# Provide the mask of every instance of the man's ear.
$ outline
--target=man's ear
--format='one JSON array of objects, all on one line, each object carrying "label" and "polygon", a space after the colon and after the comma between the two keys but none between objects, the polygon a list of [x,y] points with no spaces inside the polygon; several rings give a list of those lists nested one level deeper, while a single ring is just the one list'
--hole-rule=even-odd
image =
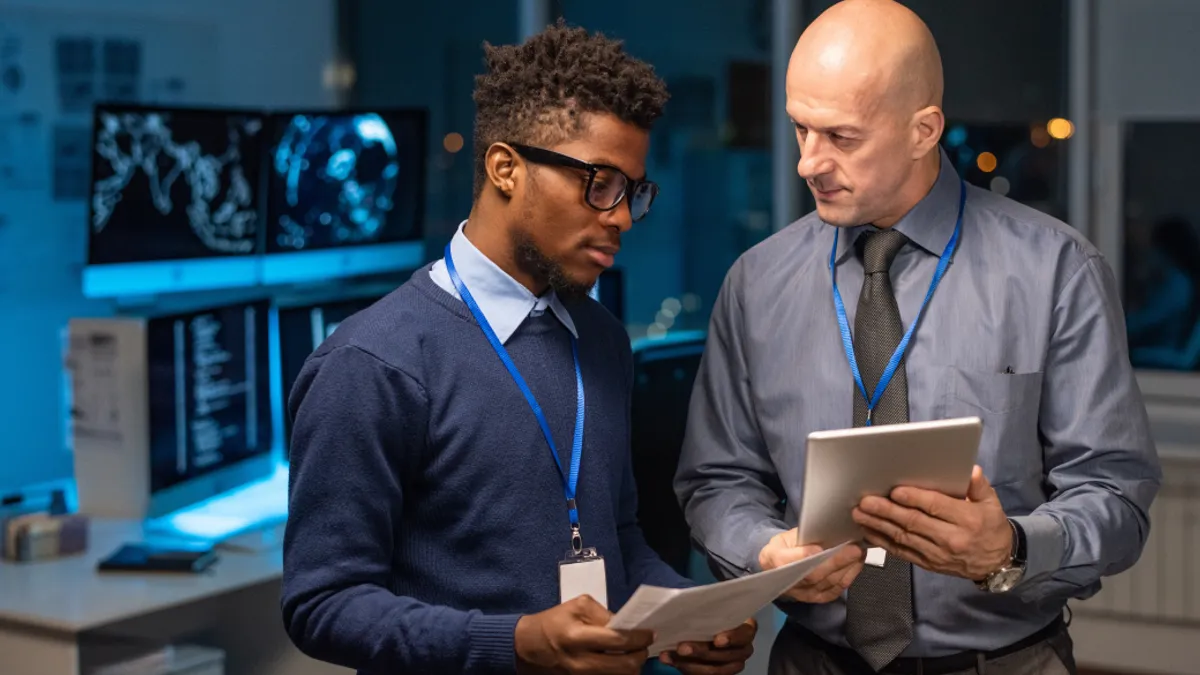
[{"label": "man's ear", "polygon": [[929,106],[914,114],[912,126],[913,142],[913,159],[918,159],[926,155],[935,148],[942,136],[945,122],[943,111],[937,106]]},{"label": "man's ear", "polygon": [[493,143],[487,150],[484,160],[486,173],[488,182],[497,190],[507,197],[511,197],[516,188],[516,184],[520,179],[519,175],[522,171],[522,163],[514,149],[505,143]]}]

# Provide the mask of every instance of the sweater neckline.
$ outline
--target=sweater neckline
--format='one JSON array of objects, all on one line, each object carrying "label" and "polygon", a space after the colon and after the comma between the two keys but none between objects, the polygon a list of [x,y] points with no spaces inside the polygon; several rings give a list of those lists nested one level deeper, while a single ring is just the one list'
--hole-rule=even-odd
[{"label": "sweater neckline", "polygon": [[429,263],[413,273],[411,278],[417,290],[421,292],[435,302],[454,315],[473,324],[477,324],[474,317],[470,312],[465,303],[451,295],[439,286],[432,280],[431,271],[434,263]]}]

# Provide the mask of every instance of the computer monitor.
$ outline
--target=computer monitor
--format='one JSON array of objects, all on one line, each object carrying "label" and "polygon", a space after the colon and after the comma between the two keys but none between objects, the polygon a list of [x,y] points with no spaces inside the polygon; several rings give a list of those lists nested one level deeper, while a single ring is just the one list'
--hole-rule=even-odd
[{"label": "computer monitor", "polygon": [[[264,278],[269,284],[278,281],[301,281],[331,274],[342,276],[400,270],[423,263],[423,225],[427,116],[423,109],[395,109],[391,110],[277,113],[270,117],[267,180],[267,218]],[[298,264],[297,254],[305,256]]]},{"label": "computer monitor", "polygon": [[150,318],[77,319],[70,322],[70,361],[72,384],[72,413],[77,487],[81,512],[113,517],[154,518],[194,504],[270,475],[275,467],[270,391],[269,304],[261,300]]},{"label": "computer monitor", "polygon": [[[269,379],[268,303],[260,302],[153,319],[148,326],[151,449],[150,454],[152,511],[167,512],[224,491],[219,484],[237,485],[270,472],[270,462],[261,471],[246,471],[245,460],[269,456],[272,438]],[[208,478],[223,471],[227,476]]]},{"label": "computer monitor", "polygon": [[125,105],[100,105],[94,110],[89,213],[87,264],[84,274],[84,294],[89,297],[152,294],[250,285],[256,281],[260,239],[260,190],[265,116],[241,110],[166,108]]},{"label": "computer monitor", "polygon": [[283,419],[284,447],[289,447],[291,431],[291,420],[287,408],[288,399],[306,359],[331,335],[343,321],[377,301],[381,296],[370,296],[285,307],[278,310],[278,324],[281,386],[283,405]]}]

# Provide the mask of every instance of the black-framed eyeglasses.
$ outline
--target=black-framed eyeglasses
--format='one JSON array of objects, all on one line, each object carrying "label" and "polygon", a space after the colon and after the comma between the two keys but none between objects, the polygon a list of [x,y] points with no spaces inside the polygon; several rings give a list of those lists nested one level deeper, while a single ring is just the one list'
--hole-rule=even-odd
[{"label": "black-framed eyeglasses", "polygon": [[588,176],[585,191],[585,201],[591,208],[601,211],[613,210],[627,197],[633,222],[641,220],[649,211],[659,189],[657,185],[650,181],[632,179],[614,166],[588,163],[551,150],[514,143],[508,143],[522,156],[533,163],[569,168],[587,172]]}]

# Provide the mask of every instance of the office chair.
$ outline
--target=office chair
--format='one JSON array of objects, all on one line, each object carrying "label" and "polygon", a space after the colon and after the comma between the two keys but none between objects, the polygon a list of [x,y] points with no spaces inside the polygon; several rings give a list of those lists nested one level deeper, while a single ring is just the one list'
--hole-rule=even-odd
[{"label": "office chair", "polygon": [[676,497],[673,484],[685,432],[689,400],[704,346],[705,334],[702,330],[669,334],[665,338],[638,341],[633,344],[634,372],[631,419],[632,466],[638,493],[638,520],[649,545],[680,574],[688,576],[692,547],[689,529]]}]

